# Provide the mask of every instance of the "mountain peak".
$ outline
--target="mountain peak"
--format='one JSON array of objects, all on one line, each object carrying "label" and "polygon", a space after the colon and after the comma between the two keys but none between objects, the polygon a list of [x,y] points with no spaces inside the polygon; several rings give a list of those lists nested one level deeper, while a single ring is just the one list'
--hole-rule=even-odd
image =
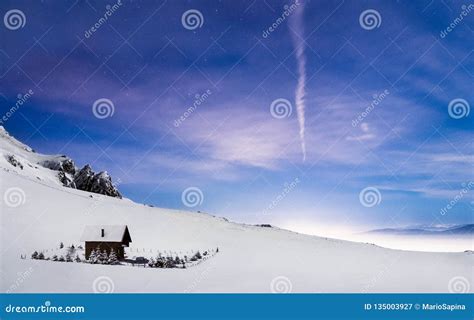
[{"label": "mountain peak", "polygon": [[83,168],[79,170],[72,159],[64,155],[47,155],[35,153],[33,149],[19,141],[9,134],[3,126],[0,126],[0,167],[2,167],[7,171],[12,171],[18,174],[37,180],[76,189],[105,195],[113,197],[122,198],[121,194],[113,184],[110,175],[105,171],[95,173],[90,165],[86,164]]}]

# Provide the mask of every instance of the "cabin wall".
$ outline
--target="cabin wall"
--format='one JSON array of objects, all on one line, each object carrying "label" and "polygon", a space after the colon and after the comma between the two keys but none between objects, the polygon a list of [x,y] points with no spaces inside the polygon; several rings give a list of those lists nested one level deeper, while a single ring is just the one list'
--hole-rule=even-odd
[{"label": "cabin wall", "polygon": [[124,259],[124,248],[121,242],[86,242],[85,245],[85,255],[86,259],[89,259],[89,257],[92,251],[98,248],[102,251],[104,250],[109,254],[112,249],[114,249],[118,259]]}]

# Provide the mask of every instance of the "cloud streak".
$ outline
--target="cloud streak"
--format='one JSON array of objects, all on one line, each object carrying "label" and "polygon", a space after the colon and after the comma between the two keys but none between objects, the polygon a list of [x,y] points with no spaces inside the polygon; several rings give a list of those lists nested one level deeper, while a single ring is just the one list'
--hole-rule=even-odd
[{"label": "cloud streak", "polygon": [[303,155],[303,161],[307,160],[306,159],[305,124],[305,107],[306,85],[306,59],[304,51],[305,44],[303,39],[304,31],[303,22],[304,4],[300,4],[291,20],[291,32],[293,43],[295,47],[295,54],[297,63],[298,77],[297,85],[295,91],[295,100],[297,115],[299,126],[299,134],[301,143],[301,147]]}]

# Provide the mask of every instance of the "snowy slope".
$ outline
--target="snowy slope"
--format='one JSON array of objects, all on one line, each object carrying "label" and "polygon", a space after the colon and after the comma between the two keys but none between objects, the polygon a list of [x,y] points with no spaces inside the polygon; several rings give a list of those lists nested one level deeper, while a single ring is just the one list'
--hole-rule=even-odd
[{"label": "snowy slope", "polygon": [[[57,155],[55,156],[42,155],[35,152],[28,146],[20,142],[8,134],[4,128],[0,125],[0,167],[4,170],[10,171],[30,178],[34,178],[45,183],[55,185],[62,185],[57,176],[57,172],[44,167],[41,164],[45,162],[53,162],[57,163],[61,160],[66,159],[66,157]],[[12,165],[8,160],[9,157],[13,157],[14,161],[19,164],[16,166]]]},{"label": "snowy slope", "polygon": [[106,171],[95,173],[89,165],[85,165],[82,169],[77,168],[73,160],[64,155],[45,155],[37,153],[29,147],[10,136],[2,126],[0,126],[0,165],[7,171],[12,171],[26,177],[33,177],[48,184],[60,185],[100,194],[121,198],[122,196],[112,182],[112,179]]},{"label": "snowy slope", "polygon": [[[205,214],[148,207],[131,201],[67,188],[58,183],[52,170],[34,166],[46,156],[33,153],[25,146],[3,133],[0,138],[0,150],[1,242],[0,250],[1,268],[1,292],[93,292],[101,276],[109,276],[108,285],[115,292],[262,292],[281,291],[304,292],[447,292],[453,289],[453,279],[464,285],[473,283],[474,254],[470,253],[429,253],[392,250],[370,245],[304,235],[275,228],[267,228],[238,224]],[[219,253],[199,265],[185,269],[161,269],[69,263],[20,259],[20,253],[29,255],[35,250],[50,250],[56,248],[61,240],[66,244],[78,244],[84,226],[95,224],[128,224],[132,239],[130,255],[151,256],[150,250],[183,252],[219,247]],[[13,154],[27,165],[22,171],[4,159],[6,153]],[[10,197],[15,191],[20,201]]]}]

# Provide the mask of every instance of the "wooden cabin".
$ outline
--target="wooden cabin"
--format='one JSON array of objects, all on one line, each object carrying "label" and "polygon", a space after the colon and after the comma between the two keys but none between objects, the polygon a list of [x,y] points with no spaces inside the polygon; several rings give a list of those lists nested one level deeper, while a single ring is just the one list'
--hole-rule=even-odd
[{"label": "wooden cabin", "polygon": [[118,259],[124,259],[124,248],[129,246],[129,244],[132,240],[127,225],[90,225],[85,227],[80,241],[85,241],[85,258],[88,259],[92,251],[99,248],[101,252],[104,250],[109,254],[112,249],[115,251]]}]

